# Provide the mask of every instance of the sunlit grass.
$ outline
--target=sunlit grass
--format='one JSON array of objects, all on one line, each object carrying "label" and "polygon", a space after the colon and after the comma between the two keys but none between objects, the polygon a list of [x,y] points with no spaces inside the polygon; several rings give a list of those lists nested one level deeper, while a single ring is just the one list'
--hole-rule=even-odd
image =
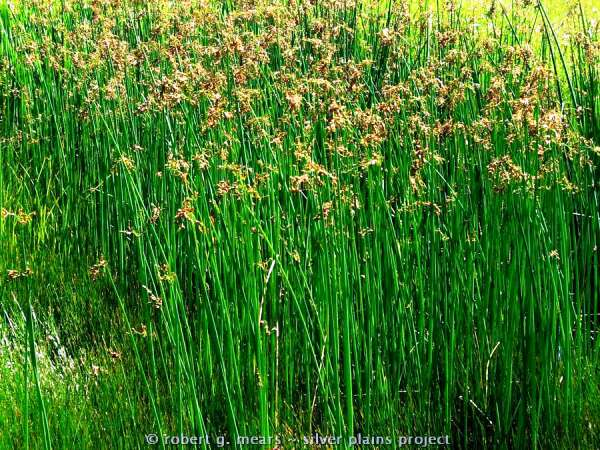
[{"label": "sunlit grass", "polygon": [[309,435],[354,436],[449,435],[454,448],[597,448],[600,437],[599,312],[600,301],[598,164],[600,159],[599,34],[591,2],[573,11],[564,3],[490,8],[490,4],[381,4],[341,1],[48,2],[41,0],[0,8],[0,448],[142,448],[147,434],[280,437],[283,449],[302,447],[291,439]]}]

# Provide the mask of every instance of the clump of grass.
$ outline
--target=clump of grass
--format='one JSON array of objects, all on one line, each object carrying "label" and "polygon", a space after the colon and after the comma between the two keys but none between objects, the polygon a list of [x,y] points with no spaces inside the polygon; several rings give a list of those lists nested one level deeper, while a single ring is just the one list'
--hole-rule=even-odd
[{"label": "clump of grass", "polygon": [[[0,294],[6,323],[19,322],[24,331],[6,338],[12,348],[21,348],[19,374],[5,390],[7,410],[20,411],[0,439],[0,447],[86,447],[100,434],[128,448],[142,445],[145,433],[225,436],[234,444],[238,436],[280,436],[286,449],[296,438],[315,433],[337,436],[447,435],[458,448],[564,448],[574,442],[591,449],[598,443],[598,328],[598,165],[600,154],[597,27],[582,6],[571,18],[569,44],[564,46],[542,2],[518,2],[520,8],[493,7],[478,25],[454,1],[434,10],[401,2],[258,1],[28,2],[0,7],[0,144]],[[74,361],[69,375],[55,380],[39,359],[39,351],[49,345],[46,332]],[[70,392],[74,383],[86,392]]]}]

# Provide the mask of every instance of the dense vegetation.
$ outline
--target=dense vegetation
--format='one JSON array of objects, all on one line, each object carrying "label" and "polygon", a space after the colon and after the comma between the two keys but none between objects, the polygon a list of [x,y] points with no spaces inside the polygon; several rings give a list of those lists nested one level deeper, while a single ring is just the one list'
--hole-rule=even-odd
[{"label": "dense vegetation", "polygon": [[329,436],[449,435],[453,448],[596,448],[600,447],[599,294],[599,217],[600,109],[597,11],[575,6],[558,34],[542,3],[518,0],[510,10],[494,0],[483,15],[464,14],[460,5],[328,0],[124,1],[30,0],[0,6],[0,448],[138,448],[148,433],[223,436],[234,443],[238,436],[279,436],[283,448],[303,447],[292,439],[316,433]]}]

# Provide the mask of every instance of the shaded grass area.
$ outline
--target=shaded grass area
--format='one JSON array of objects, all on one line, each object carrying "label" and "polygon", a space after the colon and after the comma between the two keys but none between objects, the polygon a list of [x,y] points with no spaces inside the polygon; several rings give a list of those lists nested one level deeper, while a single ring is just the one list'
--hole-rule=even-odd
[{"label": "shaded grass area", "polygon": [[599,442],[598,306],[598,160],[600,156],[597,28],[582,10],[572,16],[573,39],[561,41],[543,4],[491,12],[481,33],[457,7],[426,15],[394,2],[378,14],[355,2],[185,2],[177,5],[103,2],[66,2],[51,15],[43,1],[1,8],[0,187],[0,376],[0,448],[144,448],[144,434],[251,436],[280,436],[284,448],[299,447],[292,439],[315,433],[336,436],[449,435],[454,448],[596,448]]}]

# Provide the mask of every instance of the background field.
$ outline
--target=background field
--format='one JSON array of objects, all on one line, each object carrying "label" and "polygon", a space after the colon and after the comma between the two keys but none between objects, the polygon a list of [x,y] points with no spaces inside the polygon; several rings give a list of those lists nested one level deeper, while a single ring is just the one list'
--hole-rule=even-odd
[{"label": "background field", "polygon": [[295,439],[316,433],[335,436],[449,436],[453,448],[600,448],[599,283],[600,207],[599,203],[600,119],[598,13],[591,2],[439,3],[321,1],[47,2],[0,2],[0,448],[146,448],[145,434],[172,435],[277,436],[283,448],[303,448]]}]

